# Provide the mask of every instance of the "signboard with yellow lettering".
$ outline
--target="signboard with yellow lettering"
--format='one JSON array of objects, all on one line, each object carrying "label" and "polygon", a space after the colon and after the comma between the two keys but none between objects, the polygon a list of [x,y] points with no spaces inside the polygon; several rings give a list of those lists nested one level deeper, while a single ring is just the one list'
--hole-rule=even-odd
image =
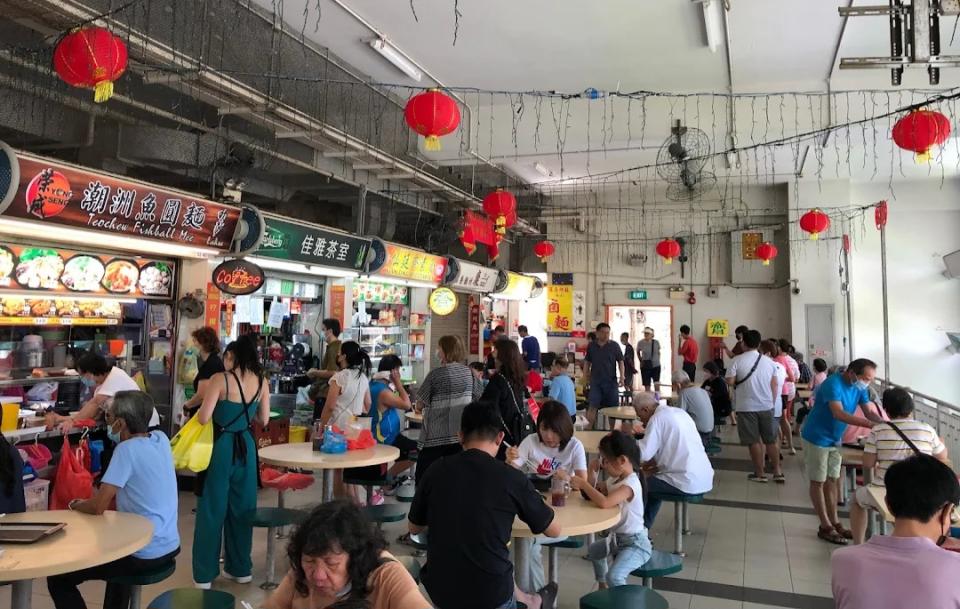
[{"label": "signboard with yellow lettering", "polygon": [[724,338],[729,336],[729,322],[725,319],[708,319],[706,323],[707,338]]},{"label": "signboard with yellow lettering", "polygon": [[549,284],[547,288],[547,324],[548,336],[570,336],[573,331],[573,285],[565,285]]},{"label": "signboard with yellow lettering", "polygon": [[445,316],[450,314],[457,309],[459,303],[456,294],[448,288],[442,287],[433,290],[430,294],[428,303],[432,312],[440,316]]}]

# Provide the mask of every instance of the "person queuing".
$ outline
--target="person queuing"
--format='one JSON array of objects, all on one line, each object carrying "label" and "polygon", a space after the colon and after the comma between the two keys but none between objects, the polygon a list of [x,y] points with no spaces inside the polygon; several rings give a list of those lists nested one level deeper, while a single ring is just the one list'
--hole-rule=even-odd
[{"label": "person queuing", "polygon": [[699,346],[695,339],[691,336],[691,328],[685,324],[680,327],[680,331],[678,353],[681,359],[682,370],[687,373],[691,380],[695,379],[697,364],[699,357]]},{"label": "person queuing", "polygon": [[620,337],[620,342],[623,348],[624,368],[624,388],[632,392],[634,388],[634,379],[637,372],[635,351],[630,341],[629,333],[623,332]]},{"label": "person queuing", "polygon": [[[6,437],[0,432],[0,513],[20,513],[26,511],[23,478],[24,464],[18,449],[7,441]],[[2,413],[0,413],[0,422],[2,422]]]},{"label": "person queuing", "polygon": [[[571,481],[573,488],[582,491],[595,506],[603,508],[619,507],[621,514],[620,522],[612,531],[612,535],[591,544],[586,555],[593,561],[596,580],[600,589],[625,585],[632,571],[644,565],[652,556],[652,546],[645,523],[643,492],[639,477],[640,465],[640,455],[636,443],[632,437],[618,430],[614,430],[600,440],[598,449],[602,459],[591,463],[590,478],[579,475],[574,476]],[[608,480],[598,485],[597,478],[601,466]],[[607,558],[613,558],[612,565],[608,565]]]},{"label": "person queuing", "polygon": [[732,422],[736,422],[732,410],[732,405],[729,387],[721,374],[721,370],[716,363],[711,361],[704,364],[703,369],[705,373],[705,378],[701,386],[709,394],[713,410],[715,423],[729,417]]},{"label": "person queuing", "polygon": [[[785,340],[781,339],[780,343],[775,343],[771,345],[770,353],[765,353],[783,367],[786,376],[781,391],[782,413],[778,423],[782,441],[789,450],[791,455],[796,455],[793,439],[791,421],[793,414],[793,405],[796,395],[796,384],[799,380],[800,370],[797,361],[784,348]],[[788,349],[793,350],[792,346],[785,344]]]},{"label": "person queuing", "polygon": [[438,342],[437,353],[441,365],[431,370],[418,390],[416,408],[422,411],[424,420],[419,445],[417,472],[418,485],[434,462],[442,457],[452,455],[462,451],[458,437],[461,413],[466,406],[479,398],[482,392],[481,382],[463,362],[465,358],[462,342],[455,336],[442,336]]},{"label": "person queuing", "polygon": [[205,326],[192,331],[191,336],[199,351],[200,366],[193,380],[194,395],[183,405],[184,413],[189,417],[193,415],[202,403],[203,393],[209,379],[224,371],[223,363],[219,354],[221,345],[217,332],[212,327]]},{"label": "person queuing", "polygon": [[557,590],[556,583],[549,584],[533,596],[516,587],[508,545],[515,519],[519,517],[534,534],[557,538],[563,533],[553,511],[522,472],[496,459],[505,435],[496,408],[483,402],[474,402],[462,410],[459,433],[464,451],[435,463],[418,481],[419,485],[408,515],[410,533],[427,533],[427,561],[422,572],[422,581],[434,605],[440,609],[509,609],[515,607],[517,599],[532,609],[553,609]]},{"label": "person queuing", "polygon": [[732,359],[741,354],[746,350],[744,344],[744,339],[749,328],[745,325],[741,325],[736,327],[734,332],[736,341],[732,350],[723,345],[723,351],[728,358]]},{"label": "person queuing", "polygon": [[249,583],[252,579],[251,551],[253,530],[247,515],[257,505],[257,464],[256,445],[250,427],[255,418],[264,426],[269,423],[270,399],[268,384],[264,382],[253,337],[248,335],[229,344],[224,351],[224,364],[226,372],[214,378],[209,386],[198,414],[199,423],[214,422],[214,443],[203,492],[198,501],[192,562],[195,587],[209,589],[213,580],[220,574],[221,546],[225,553],[224,576],[239,583]]},{"label": "person queuing", "polygon": [[[864,471],[874,470],[873,479],[869,486],[884,487],[884,477],[891,465],[917,454],[931,455],[949,466],[951,465],[946,447],[936,432],[930,425],[913,419],[914,403],[908,392],[901,388],[889,388],[882,395],[882,407],[891,420],[874,425],[864,444],[863,465]],[[867,486],[858,487],[851,509],[850,517],[854,543],[859,544],[864,542],[867,525],[867,509],[879,510],[881,506],[877,504]]]},{"label": "person queuing", "polygon": [[576,391],[574,383],[567,372],[568,366],[566,357],[561,355],[556,355],[552,361],[550,370],[551,382],[548,391],[548,395],[549,399],[557,401],[564,405],[568,413],[574,421],[576,417]]},{"label": "person queuing", "polygon": [[774,414],[774,403],[780,400],[780,388],[777,381],[775,363],[758,351],[761,341],[761,334],[755,330],[747,330],[743,338],[744,352],[734,358],[727,372],[727,383],[734,388],[735,398],[734,402],[737,421],[738,433],[741,444],[748,446],[755,472],[748,475],[748,480],[764,483],[769,481],[765,474],[764,450],[773,467],[775,480],[783,480]]},{"label": "person queuing", "polygon": [[[786,399],[785,388],[789,374],[786,368],[778,359],[780,352],[776,341],[768,340],[762,340],[759,349],[760,353],[773,361],[777,388],[773,403],[774,430],[779,439],[783,441],[781,423],[786,416],[785,405]],[[774,480],[779,483],[785,483],[785,478],[781,477]],[[779,447],[776,454],[778,461],[780,460],[780,452]],[[792,447],[792,438],[789,439]]]},{"label": "person queuing", "polygon": [[638,444],[644,472],[647,476],[647,489],[648,496],[644,520],[646,527],[651,528],[662,504],[659,495],[700,494],[712,491],[714,472],[693,419],[685,412],[677,408],[659,404],[654,394],[647,392],[637,392],[634,396],[633,404],[639,420],[634,432],[644,434]]},{"label": "person queuing", "polygon": [[941,548],[950,532],[951,514],[960,501],[960,485],[954,472],[944,463],[930,456],[920,454],[891,465],[884,476],[886,503],[895,519],[892,536],[874,536],[863,545],[839,549],[832,554],[831,563],[833,596],[838,609],[900,609],[909,607],[950,608],[960,607],[960,585],[956,576],[960,571],[960,554]]},{"label": "person queuing", "polygon": [[[574,435],[573,424],[564,405],[551,399],[542,405],[537,421],[537,433],[527,436],[518,447],[507,448],[507,462],[528,475],[543,479],[557,478],[567,480],[574,475],[585,478],[587,474],[586,454],[583,445]],[[517,584],[521,590],[532,594],[546,586],[542,561],[542,543],[555,540],[539,536],[532,538],[515,539],[513,543],[527,545],[528,571],[516,573]]]},{"label": "person queuing", "polygon": [[521,337],[521,348],[522,356],[527,366],[530,370],[539,372],[541,369],[541,351],[539,342],[537,338],[529,335],[528,328],[524,325],[519,325],[518,332]]},{"label": "person queuing", "polygon": [[643,339],[637,343],[636,354],[640,361],[640,369],[642,385],[645,391],[657,390],[660,382],[661,372],[661,365],[660,354],[661,350],[659,341],[654,338],[654,330],[647,326],[643,331]]},{"label": "person queuing", "polygon": [[814,374],[811,381],[811,391],[815,391],[827,378],[828,374],[828,367],[826,361],[821,358],[816,358],[813,360]]},{"label": "person queuing", "polygon": [[801,434],[806,472],[809,480],[811,501],[820,522],[818,538],[843,546],[854,534],[840,523],[837,512],[841,466],[841,455],[838,446],[848,424],[872,428],[875,420],[852,415],[858,406],[877,408],[869,402],[867,387],[875,378],[876,364],[869,359],[857,359],[850,363],[842,374],[838,373],[831,376],[819,386],[814,404],[804,423]]},{"label": "person queuing", "polygon": [[402,564],[386,551],[387,545],[382,532],[366,519],[359,506],[345,499],[317,505],[291,535],[287,551],[290,569],[280,584],[263,605],[263,609],[314,609],[318,607],[362,607],[366,609],[427,609],[431,605],[423,596],[417,584]]},{"label": "person queuing", "polygon": [[535,430],[527,427],[529,418],[527,406],[526,375],[524,363],[516,343],[506,338],[502,338],[494,345],[497,365],[497,374],[493,375],[483,392],[480,401],[491,404],[498,411],[505,435],[505,441],[498,458],[505,459],[507,445],[518,446],[524,438]]},{"label": "person queuing", "polygon": [[671,377],[679,396],[679,408],[684,411],[693,419],[704,446],[708,446],[714,427],[714,411],[709,393],[702,388],[695,385],[688,376],[686,372],[676,370]]},{"label": "person queuing", "polygon": [[[118,391],[139,391],[141,387],[120,367],[110,365],[103,356],[88,351],[76,361],[76,369],[84,386],[94,389],[94,394],[78,411],[68,416],[49,413],[45,416],[45,422],[48,428],[58,427],[63,431],[70,430],[75,420],[88,419],[100,420]],[[149,420],[149,427],[156,430],[160,424],[160,416],[154,408]]]},{"label": "person queuing", "polygon": [[[116,392],[105,416],[109,436],[117,445],[100,485],[93,497],[86,500],[75,499],[68,504],[70,510],[97,516],[102,515],[116,498],[116,511],[140,515],[149,520],[153,529],[151,539],[146,546],[129,556],[98,566],[48,578],[47,587],[56,609],[86,609],[86,604],[77,586],[86,581],[137,575],[155,570],[163,565],[172,564],[180,549],[177,484],[169,440],[162,431],[149,431],[149,423],[154,411],[154,404],[149,395],[137,390]],[[131,590],[130,586],[107,582],[103,604],[104,609],[129,609]],[[219,545],[214,551],[219,555]]]},{"label": "person queuing", "polygon": [[486,360],[485,369],[485,374],[487,378],[496,373],[497,368],[495,354],[496,343],[500,340],[506,337],[506,331],[504,326],[496,326],[491,332],[489,339],[489,341],[491,348]]},{"label": "person queuing", "polygon": [[310,394],[314,402],[314,420],[319,419],[323,411],[329,388],[329,381],[339,370],[338,361],[342,343],[339,338],[341,331],[341,324],[339,320],[330,318],[321,321],[321,329],[326,345],[319,369],[314,368],[307,371],[306,376],[314,382]]},{"label": "person queuing", "polygon": [[623,354],[618,344],[610,341],[610,326],[606,323],[599,323],[596,328],[596,340],[588,344],[584,362],[584,375],[590,382],[587,418],[592,429],[597,419],[598,410],[603,407],[611,407],[619,405],[618,374],[620,379],[624,379],[624,371]]}]

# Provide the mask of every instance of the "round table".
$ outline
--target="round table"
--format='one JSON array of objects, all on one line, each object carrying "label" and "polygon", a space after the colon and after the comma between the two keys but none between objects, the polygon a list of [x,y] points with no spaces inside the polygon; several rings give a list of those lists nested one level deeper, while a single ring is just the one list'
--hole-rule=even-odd
[{"label": "round table", "polygon": [[598,454],[598,448],[600,440],[610,433],[607,431],[575,431],[574,436],[577,439],[583,444],[585,452],[588,454]]},{"label": "round table", "polygon": [[323,502],[333,501],[334,470],[384,464],[397,460],[400,455],[399,449],[392,446],[379,444],[369,449],[348,451],[340,454],[331,454],[313,451],[312,442],[281,444],[272,445],[259,450],[259,458],[263,463],[288,468],[297,468],[323,472]]},{"label": "round table", "polygon": [[631,421],[639,419],[635,410],[631,405],[626,407],[611,407],[600,409],[599,411],[599,415],[608,419]]},{"label": "round table", "polygon": [[423,422],[423,414],[418,412],[410,411],[406,411],[403,416],[409,421],[413,423],[422,424]]},{"label": "round table", "polygon": [[[561,525],[561,534],[565,536],[573,536],[586,535],[605,530],[615,526],[619,523],[621,516],[619,507],[601,509],[589,501],[583,499],[578,491],[571,491],[566,500],[566,505],[562,507],[552,507],[555,513],[555,521]],[[528,555],[529,545],[515,542],[521,538],[536,537],[528,526],[519,519],[515,519],[511,534],[514,539],[514,560],[515,572],[523,573],[527,572],[529,559]]]},{"label": "round table", "polygon": [[36,543],[23,545],[7,544],[0,559],[0,582],[13,582],[12,609],[30,609],[32,600],[32,580],[72,572],[105,564],[130,555],[147,546],[153,535],[153,524],[146,518],[134,514],[108,511],[99,516],[88,515],[71,511],[37,511],[24,513],[9,514],[0,519],[0,526],[22,522],[66,522],[64,529]]}]

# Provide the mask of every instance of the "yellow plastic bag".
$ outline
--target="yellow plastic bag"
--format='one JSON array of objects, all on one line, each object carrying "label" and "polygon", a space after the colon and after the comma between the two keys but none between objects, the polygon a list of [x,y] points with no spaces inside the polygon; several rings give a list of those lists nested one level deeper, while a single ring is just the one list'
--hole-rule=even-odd
[{"label": "yellow plastic bag", "polygon": [[205,471],[208,467],[211,459],[214,441],[213,424],[210,420],[206,425],[199,422],[197,415],[194,415],[178,432],[170,441],[175,469],[187,469],[194,472]]}]

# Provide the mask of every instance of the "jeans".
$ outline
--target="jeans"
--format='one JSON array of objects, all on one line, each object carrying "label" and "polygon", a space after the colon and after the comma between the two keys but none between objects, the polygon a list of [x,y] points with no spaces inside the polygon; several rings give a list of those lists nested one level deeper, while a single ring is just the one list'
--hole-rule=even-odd
[{"label": "jeans", "polygon": [[[588,558],[593,561],[595,574],[597,582],[605,582],[611,587],[625,585],[628,577],[632,571],[640,567],[648,561],[652,554],[652,546],[646,531],[634,534],[615,534],[605,539],[599,540],[590,545],[588,549]],[[608,571],[607,559],[608,555],[614,557],[613,562]]]},{"label": "jeans", "polygon": [[687,494],[668,483],[662,479],[654,476],[647,479],[647,484],[646,488],[647,496],[644,505],[644,523],[647,528],[651,528],[655,518],[661,507],[662,503],[661,495],[676,495],[683,496]]},{"label": "jeans", "polygon": [[532,538],[514,538],[513,543],[527,545],[528,567],[527,573],[515,571],[516,585],[525,592],[535,594],[546,585],[542,556],[543,544],[557,542],[565,540],[566,536],[552,538],[540,535]]},{"label": "jeans", "polygon": [[[154,559],[142,559],[131,556],[125,557],[109,563],[86,569],[47,578],[47,587],[56,609],[86,609],[86,604],[77,587],[82,583],[91,580],[103,580],[112,577],[136,575],[148,570],[154,570],[167,563],[172,563],[180,551],[179,548],[170,554]],[[131,591],[129,586],[107,583],[105,591],[103,609],[128,609]]]},{"label": "jeans", "polygon": [[501,605],[494,609],[517,609],[517,602],[515,596],[511,596],[511,598],[507,601]]}]

